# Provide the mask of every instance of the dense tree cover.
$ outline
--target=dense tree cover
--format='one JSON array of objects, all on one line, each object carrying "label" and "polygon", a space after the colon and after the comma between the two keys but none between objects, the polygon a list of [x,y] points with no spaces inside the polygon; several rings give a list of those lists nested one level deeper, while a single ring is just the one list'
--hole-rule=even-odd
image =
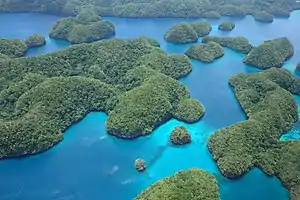
[{"label": "dense tree cover", "polygon": [[144,159],[139,158],[137,159],[136,159],[134,164],[136,169],[137,170],[141,172],[142,171],[144,171],[147,167],[147,165]]},{"label": "dense tree cover", "polygon": [[[152,129],[175,115],[174,111],[182,101],[189,99],[189,92],[181,83],[174,79],[187,75],[191,70],[191,64],[188,58],[182,55],[167,55],[159,48],[154,40],[143,37],[129,40],[113,39],[87,44],[75,45],[61,51],[35,57],[8,59],[0,60],[0,158],[18,156],[40,152],[53,146],[63,138],[63,133],[70,125],[79,120],[91,111],[105,111],[108,115],[107,127],[109,132],[121,137],[137,137],[146,133],[150,133]],[[182,120],[190,120],[190,116],[197,118],[197,109],[191,113],[183,113]]]},{"label": "dense tree cover", "polygon": [[204,107],[198,100],[191,98],[187,99],[184,99],[180,101],[174,109],[173,112],[173,117],[181,121],[185,121],[187,123],[194,123],[198,121],[202,118],[205,113],[205,111]]},{"label": "dense tree cover", "polygon": [[204,18],[217,19],[221,18],[221,14],[219,12],[215,11],[209,11],[204,13],[203,12],[203,16]]},{"label": "dense tree cover", "polygon": [[64,39],[74,44],[85,43],[91,42],[111,37],[115,34],[115,28],[113,24],[107,21],[105,21],[99,20],[95,22],[93,21],[88,23],[84,22],[81,22],[87,20],[87,18],[84,19],[86,20],[81,19],[71,18],[62,18],[62,19],[56,22],[53,26],[49,34],[52,38]]},{"label": "dense tree cover", "polygon": [[25,45],[26,43],[27,47],[33,47],[42,46],[46,44],[46,41],[44,37],[40,35],[36,34],[32,34],[34,35],[30,35],[25,41]]},{"label": "dense tree cover", "polygon": [[200,20],[200,21],[191,22],[190,24],[195,31],[197,33],[198,37],[202,37],[209,34],[211,32],[212,28],[210,24],[208,22],[204,20]]},{"label": "dense tree cover", "polygon": [[222,46],[215,42],[207,42],[209,43],[199,44],[195,45],[188,48],[188,49],[185,53],[188,57],[192,58],[205,62],[212,62],[212,61],[221,57],[224,55],[224,50]]},{"label": "dense tree cover", "polygon": [[262,12],[258,12],[254,14],[254,17],[256,21],[264,22],[269,23],[273,22],[274,18],[273,15],[265,11],[260,11]]},{"label": "dense tree cover", "polygon": [[198,38],[198,37],[197,33],[189,23],[185,22],[182,22],[173,26],[165,33],[164,37],[167,42],[182,44],[188,43],[192,43],[197,42]]},{"label": "dense tree cover", "polygon": [[291,93],[299,94],[300,83],[299,80],[292,76],[288,70],[276,68],[272,68],[267,70],[250,75],[239,74],[231,78],[230,83],[233,87],[237,98],[247,115],[248,119],[217,131],[210,137],[208,145],[222,173],[227,177],[234,178],[242,175],[256,165],[269,175],[275,175],[282,181],[285,186],[293,191],[300,186],[300,161],[299,157],[300,149],[300,141],[279,141],[280,136],[289,130],[298,119],[297,105]]},{"label": "dense tree cover", "polygon": [[114,0],[36,0],[0,0],[0,11],[5,12],[22,12],[26,11],[51,13],[63,15],[76,15],[84,7],[90,6],[96,10],[101,16],[141,17],[215,17],[221,15],[219,14],[225,15],[241,17],[245,16],[245,14],[253,14],[261,11],[265,11],[273,14],[276,16],[287,16],[290,11],[300,8],[300,4],[296,1],[288,0],[271,0],[240,1],[210,0],[187,0],[183,1],[171,0],[151,0],[147,1],[143,0],[132,0],[128,1]]},{"label": "dense tree cover", "polygon": [[202,37],[209,34],[212,29],[212,28],[209,23],[203,20],[199,20],[201,21],[189,22],[191,23],[186,22],[182,22],[174,25],[165,33],[164,37],[167,42],[169,42],[181,44],[192,43],[197,42],[198,38],[198,37]]},{"label": "dense tree cover", "polygon": [[220,25],[219,23],[218,29],[221,30],[230,31],[234,29],[235,27],[235,26],[234,22],[227,20],[228,21],[223,21]]},{"label": "dense tree cover", "polygon": [[0,53],[0,60],[3,59],[10,59],[10,57],[4,54]]},{"label": "dense tree cover", "polygon": [[[172,111],[177,107],[180,102],[189,98],[189,93],[187,89],[177,81],[165,75],[159,74],[154,74],[140,86],[133,89],[121,96],[117,104],[111,112],[107,121],[107,129],[112,134],[122,138],[132,138],[151,133],[158,125],[168,120],[173,116]],[[190,117],[190,115],[197,117],[199,120],[198,110],[190,110],[192,113],[188,115],[184,114],[180,116],[183,121],[189,120],[189,118],[185,119],[184,116]]]},{"label": "dense tree cover", "polygon": [[234,5],[228,4],[229,5],[225,5],[220,8],[220,11],[222,15],[227,16],[242,17],[244,17],[246,14],[242,8]]},{"label": "dense tree cover", "polygon": [[215,42],[221,45],[221,46],[229,48],[238,52],[246,54],[250,52],[253,47],[245,37],[228,37],[210,36],[205,36],[202,41],[203,43],[214,42]]},{"label": "dense tree cover", "polygon": [[6,56],[2,56],[0,57],[4,58],[7,56],[13,58],[24,56],[25,52],[26,52],[27,48],[26,44],[21,40],[17,39],[0,39],[0,54],[5,55],[7,55]]},{"label": "dense tree cover", "polygon": [[136,197],[135,200],[181,200],[185,199],[192,200],[220,200],[219,190],[216,178],[211,174],[201,169],[195,169],[190,169],[177,172],[173,175],[165,178],[155,183],[150,186]]},{"label": "dense tree cover", "polygon": [[192,139],[190,134],[187,129],[183,126],[179,126],[175,127],[173,131],[171,133],[170,139],[173,144],[178,145],[182,145],[187,144],[192,142]]},{"label": "dense tree cover", "polygon": [[252,49],[246,56],[243,61],[244,63],[257,67],[261,69],[267,69],[273,67],[281,67],[284,63],[284,62],[294,55],[294,48],[290,41],[285,37],[280,37],[282,38],[278,38],[271,40],[266,41],[262,44]]}]

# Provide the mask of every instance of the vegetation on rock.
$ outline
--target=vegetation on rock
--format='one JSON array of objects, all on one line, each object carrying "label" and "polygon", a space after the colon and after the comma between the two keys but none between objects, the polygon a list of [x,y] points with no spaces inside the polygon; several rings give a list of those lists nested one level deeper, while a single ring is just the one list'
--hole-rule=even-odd
[{"label": "vegetation on rock", "polygon": [[198,34],[197,33],[189,23],[183,22],[178,24],[177,24],[172,27],[165,33],[164,37],[167,42],[182,44],[188,43],[192,43],[197,42],[198,38]]},{"label": "vegetation on rock", "polygon": [[188,199],[191,200],[220,200],[219,189],[216,178],[211,174],[201,169],[187,169],[189,170],[180,171],[169,177],[167,177],[155,183],[150,186],[135,198],[135,200],[163,200],[161,199],[176,200]]},{"label": "vegetation on rock", "polygon": [[0,53],[0,60],[3,59],[10,59],[10,57],[4,54]]},{"label": "vegetation on rock", "polygon": [[221,30],[230,31],[234,29],[235,27],[235,26],[234,22],[230,21],[223,21],[220,25],[219,23],[218,29]]},{"label": "vegetation on rock", "polygon": [[207,42],[209,43],[199,44],[189,47],[187,51],[185,53],[188,57],[192,58],[205,62],[212,62],[212,61],[221,57],[224,55],[224,50],[222,46],[215,42]]},{"label": "vegetation on rock", "polygon": [[40,35],[36,34],[32,34],[34,35],[30,35],[25,41],[25,45],[26,43],[27,47],[33,47],[42,46],[46,44],[46,41],[44,37]]},{"label": "vegetation on rock", "polygon": [[76,15],[84,8],[91,7],[96,11],[98,15],[105,16],[132,17],[208,17],[221,15],[226,15],[238,17],[242,17],[246,14],[253,14],[261,11],[265,11],[273,14],[278,13],[278,16],[283,15],[283,13],[286,17],[289,12],[300,8],[300,4],[296,1],[283,1],[277,0],[269,1],[265,0],[247,1],[233,1],[211,0],[201,0],[203,1],[191,0],[180,1],[174,0],[151,0],[147,1],[141,0],[129,1],[113,0],[57,0],[53,1],[37,0],[13,0],[15,1],[0,0],[0,11],[5,12],[41,12],[57,14],[66,16],[67,15]]},{"label": "vegetation on rock", "polygon": [[[1,67],[0,72],[0,158],[19,156],[41,152],[51,147],[63,139],[63,132],[72,124],[81,119],[88,113],[92,111],[105,111],[108,115],[107,126],[108,132],[122,138],[131,138],[150,133],[156,126],[173,117],[175,109],[184,101],[190,99],[188,89],[175,79],[185,76],[191,71],[192,67],[188,58],[183,55],[167,55],[157,46],[157,42],[144,37],[130,40],[113,39],[87,44],[75,45],[61,51],[35,57],[0,60]],[[181,119],[184,121],[199,118],[197,110],[189,110],[193,113],[183,113]]]},{"label": "vegetation on rock", "polygon": [[183,126],[178,126],[176,127],[175,127],[171,134],[170,138],[172,143],[176,145],[182,145],[187,144],[192,142],[192,139],[190,134],[187,129]]},{"label": "vegetation on rock", "polygon": [[273,16],[273,15],[267,12],[263,11],[259,12],[258,12],[254,14],[254,17],[256,21],[265,22],[265,23],[269,23],[273,22],[274,17]]},{"label": "vegetation on rock", "polygon": [[113,24],[107,21],[102,21],[98,15],[96,14],[94,10],[90,9],[83,9],[77,16],[77,18],[63,18],[55,23],[52,28],[49,34],[52,38],[64,39],[74,44],[87,43],[103,39],[108,38],[115,35],[115,28]]},{"label": "vegetation on rock", "polygon": [[202,118],[205,113],[205,111],[204,107],[198,100],[191,98],[187,99],[184,99],[179,102],[174,109],[173,113],[173,117],[181,121],[185,121],[187,123],[194,123],[198,121]]},{"label": "vegetation on rock", "polygon": [[146,169],[147,165],[145,161],[146,160],[144,160],[140,158],[139,158],[137,159],[136,159],[134,164],[136,169],[141,172],[142,171],[144,171]]},{"label": "vegetation on rock", "polygon": [[203,20],[199,20],[201,21],[190,22],[192,23],[183,22],[176,24],[173,26],[166,32],[164,37],[167,42],[169,42],[181,44],[192,43],[197,42],[198,38],[198,37],[202,37],[209,34],[212,29],[210,25],[210,24]]},{"label": "vegetation on rock", "polygon": [[197,33],[198,37],[202,37],[209,34],[211,32],[212,28],[210,24],[206,21],[202,20],[198,21],[192,22],[190,24],[195,31]]},{"label": "vegetation on rock", "polygon": [[238,52],[246,54],[250,52],[253,47],[245,37],[228,37],[210,36],[205,36],[202,41],[203,43],[214,42],[215,42],[221,45],[221,46],[229,48]]},{"label": "vegetation on rock", "polygon": [[287,38],[283,37],[282,38],[278,38],[271,40],[266,41],[262,44],[252,49],[249,53],[244,59],[243,62],[250,65],[257,67],[261,69],[267,69],[273,67],[281,67],[284,63],[284,62],[294,55],[294,48],[290,41]]},{"label": "vegetation on rock", "polygon": [[248,119],[217,131],[210,137],[208,146],[221,171],[226,177],[233,178],[241,176],[255,166],[259,167],[267,174],[277,176],[283,183],[288,188],[292,191],[300,186],[300,162],[299,158],[300,148],[300,141],[279,141],[280,136],[289,130],[298,119],[297,105],[291,93],[296,94],[300,94],[300,80],[292,76],[288,70],[277,68],[272,68],[264,71],[249,75],[240,74],[235,76],[230,79],[230,83],[233,87],[237,98],[247,115]]},{"label": "vegetation on rock", "polygon": [[27,49],[27,47],[23,41],[18,39],[0,39],[0,54],[5,55],[7,56],[2,56],[0,57],[4,57],[8,56],[9,58],[13,58],[25,56],[24,55]]},{"label": "vegetation on rock", "polygon": [[217,19],[221,18],[221,14],[216,11],[210,11],[203,13],[203,16],[204,18]]}]

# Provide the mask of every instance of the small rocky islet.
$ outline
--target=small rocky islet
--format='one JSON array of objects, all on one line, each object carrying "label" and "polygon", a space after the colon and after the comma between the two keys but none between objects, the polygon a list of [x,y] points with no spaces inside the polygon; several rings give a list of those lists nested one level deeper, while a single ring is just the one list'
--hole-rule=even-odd
[{"label": "small rocky islet", "polygon": [[218,29],[220,30],[229,31],[233,30],[235,27],[235,26],[234,22],[227,20],[228,21],[224,21],[218,25]]},{"label": "small rocky islet", "polygon": [[[49,149],[63,139],[63,132],[71,125],[82,118],[90,111],[103,111],[108,114],[107,127],[109,133],[120,138],[130,139],[150,134],[156,127],[174,117],[189,124],[200,120],[204,113],[204,107],[198,100],[191,98],[188,89],[176,80],[189,74],[192,69],[191,63],[185,55],[169,55],[162,51],[156,41],[143,37],[136,39],[113,39],[95,42],[113,36],[116,32],[113,24],[100,18],[99,13],[103,12],[111,16],[147,17],[154,16],[184,17],[199,16],[214,18],[225,16],[243,17],[247,14],[253,15],[257,21],[272,23],[274,16],[289,17],[291,10],[299,9],[300,5],[293,2],[264,2],[264,6],[245,3],[241,5],[221,4],[209,11],[203,12],[208,6],[205,2],[185,2],[188,9],[198,8],[193,12],[184,12],[178,8],[179,4],[172,4],[166,0],[162,4],[173,5],[175,12],[171,12],[155,2],[148,2],[157,13],[147,11],[148,7],[144,5],[135,7],[126,3],[115,2],[116,9],[107,9],[99,5],[96,1],[82,2],[71,1],[67,4],[56,1],[59,6],[53,6],[53,2],[47,2],[53,7],[45,7],[41,1],[36,1],[34,5],[30,3],[21,8],[9,1],[3,2],[0,11],[37,11],[72,15],[59,21],[51,28],[50,37],[63,39],[77,45],[62,51],[30,58],[22,58],[29,47],[43,45],[43,39],[37,35],[29,37],[26,41],[7,39],[0,39],[0,63],[1,67],[0,104],[0,158],[6,158],[34,154]],[[175,25],[164,35],[167,41],[180,44],[196,42],[202,36],[202,44],[191,47],[186,53],[189,57],[210,62],[224,54],[223,46],[245,54],[244,63],[265,70],[251,75],[239,74],[231,77],[229,81],[241,106],[249,119],[221,129],[210,136],[208,147],[223,175],[229,178],[238,178],[256,165],[269,175],[276,175],[290,191],[292,200],[298,199],[300,184],[299,141],[278,141],[279,137],[290,129],[298,119],[297,106],[292,94],[300,95],[300,81],[286,70],[279,68],[294,54],[293,44],[286,38],[279,38],[267,41],[255,47],[244,37],[228,37],[206,36],[211,32],[211,27],[206,21],[186,22]],[[141,193],[136,199],[177,199],[220,199],[218,185],[214,176],[200,169],[192,169],[178,172],[172,176],[158,181]],[[171,135],[171,141],[175,144],[185,144],[191,142],[191,137],[183,127],[177,127]],[[142,171],[146,169],[146,162],[140,158],[135,161],[136,170]],[[221,30],[232,30],[235,26],[226,24]],[[208,58],[202,54],[212,56]]]},{"label": "small rocky islet", "polygon": [[187,128],[186,128],[183,126],[179,126],[175,127],[173,131],[171,133],[170,139],[172,143],[172,144],[177,145],[182,145],[187,144],[192,142],[191,134],[188,132]]},{"label": "small rocky islet", "polygon": [[200,44],[193,46],[189,47],[188,49],[185,53],[188,57],[199,60],[204,62],[208,62],[208,63],[223,56],[224,54],[224,50],[222,46],[215,42],[207,42],[209,43]]}]

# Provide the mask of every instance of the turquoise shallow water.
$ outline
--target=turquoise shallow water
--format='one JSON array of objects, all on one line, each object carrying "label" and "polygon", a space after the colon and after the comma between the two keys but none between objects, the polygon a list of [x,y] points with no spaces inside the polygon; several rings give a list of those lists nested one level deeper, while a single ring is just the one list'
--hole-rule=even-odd
[{"label": "turquoise shallow water", "polygon": [[[189,88],[193,97],[202,101],[207,111],[203,119],[194,124],[185,124],[176,120],[171,120],[157,129],[149,136],[130,141],[117,139],[106,134],[105,123],[107,116],[103,113],[91,113],[78,123],[70,127],[65,134],[63,142],[46,152],[41,154],[20,159],[0,160],[0,200],[7,200],[84,200],[129,200],[150,184],[179,170],[194,167],[199,167],[214,173],[218,179],[222,200],[288,200],[288,192],[275,177],[268,177],[258,169],[254,169],[238,180],[228,180],[221,175],[206,146],[209,135],[220,128],[245,119],[246,118],[227,83],[229,77],[237,73],[250,73],[258,71],[251,67],[245,66],[241,61],[244,56],[226,48],[225,56],[217,61],[210,64],[206,64],[193,60],[193,72],[180,80],[184,84]],[[300,55],[300,39],[298,35],[300,28],[299,24],[300,12],[293,12],[291,19],[277,19],[271,24],[256,23],[251,16],[241,20],[235,20],[236,28],[228,34],[217,30],[218,21],[211,21],[213,28],[211,35],[228,35],[233,36],[244,35],[254,44],[258,44],[264,40],[281,36],[287,36],[294,44],[296,50],[294,56],[284,67],[293,71]],[[189,45],[175,45],[165,43],[163,39],[164,32],[175,23],[186,19],[131,19],[107,18],[115,24],[118,38],[132,38],[143,35],[157,39],[160,43],[163,49],[169,53],[183,53]],[[38,14],[0,14],[1,37],[12,38],[24,38],[33,33],[37,33],[47,36],[47,32],[50,27],[58,18],[50,15]],[[192,144],[184,147],[173,147],[168,141],[171,130],[178,125],[185,125],[191,133],[193,138]],[[30,56],[56,51],[69,45],[68,43],[47,38],[47,46],[32,49],[26,53]],[[136,157],[143,157],[148,162],[149,166],[145,173],[137,173],[132,165]],[[298,135],[299,125],[295,124],[294,128],[281,139],[297,139]],[[300,103],[299,97],[294,98]]]}]

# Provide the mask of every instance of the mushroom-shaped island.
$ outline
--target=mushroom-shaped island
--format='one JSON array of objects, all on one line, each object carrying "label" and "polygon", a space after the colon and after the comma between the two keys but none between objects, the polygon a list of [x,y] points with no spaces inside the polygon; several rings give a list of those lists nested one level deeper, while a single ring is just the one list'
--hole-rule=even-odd
[{"label": "mushroom-shaped island", "polygon": [[186,22],[182,22],[182,23],[177,24],[172,27],[168,30],[164,36],[164,37],[167,42],[181,44],[192,43],[197,42],[198,38],[197,32],[196,32],[190,24]]},{"label": "mushroom-shaped island", "polygon": [[141,172],[145,170],[147,166],[147,165],[145,161],[146,160],[144,160],[140,158],[136,159],[134,164],[136,169]]},{"label": "mushroom-shaped island", "polygon": [[190,134],[187,129],[183,126],[178,126],[176,127],[175,127],[171,134],[170,138],[172,143],[176,145],[182,145],[187,144],[192,142],[192,139]]},{"label": "mushroom-shaped island", "polygon": [[80,11],[76,18],[71,17],[63,18],[55,23],[52,27],[51,32],[50,30],[49,36],[53,38],[62,39],[69,41],[71,43],[76,44],[83,43],[87,43],[103,39],[112,37],[115,33],[115,27],[111,22],[107,21],[101,20],[94,10],[90,9],[84,9]]},{"label": "mushroom-shaped island", "polygon": [[215,176],[201,169],[198,169],[190,169],[177,172],[173,175],[158,181],[147,188],[138,195],[134,200],[181,200],[185,199],[190,200],[220,200],[219,188]]},{"label": "mushroom-shaped island", "polygon": [[234,22],[227,20],[228,21],[224,21],[220,24],[219,24],[218,28],[219,30],[230,31],[234,29],[235,27],[235,26]]},{"label": "mushroom-shaped island", "polygon": [[189,22],[191,23],[186,22],[182,22],[174,25],[165,33],[164,37],[167,42],[175,43],[180,44],[193,43],[197,42],[198,38],[198,37],[202,37],[209,34],[212,29],[212,28],[209,23],[204,20],[199,20],[201,21]]},{"label": "mushroom-shaped island", "polygon": [[46,43],[46,41],[44,37],[38,34],[32,34],[34,35],[30,35],[25,41],[25,44],[29,47],[33,47],[44,46]]},{"label": "mushroom-shaped island", "polygon": [[193,46],[189,47],[189,48],[185,53],[188,57],[199,60],[205,62],[212,62],[212,61],[221,57],[224,55],[224,50],[222,46],[215,42],[207,42],[209,43],[200,44]]},{"label": "mushroom-shaped island", "polygon": [[285,37],[280,37],[282,38],[278,38],[271,40],[266,41],[262,44],[252,49],[246,56],[243,61],[245,63],[249,65],[251,65],[261,69],[267,69],[273,67],[281,67],[284,63],[284,62],[294,55],[294,48],[291,42]]}]

